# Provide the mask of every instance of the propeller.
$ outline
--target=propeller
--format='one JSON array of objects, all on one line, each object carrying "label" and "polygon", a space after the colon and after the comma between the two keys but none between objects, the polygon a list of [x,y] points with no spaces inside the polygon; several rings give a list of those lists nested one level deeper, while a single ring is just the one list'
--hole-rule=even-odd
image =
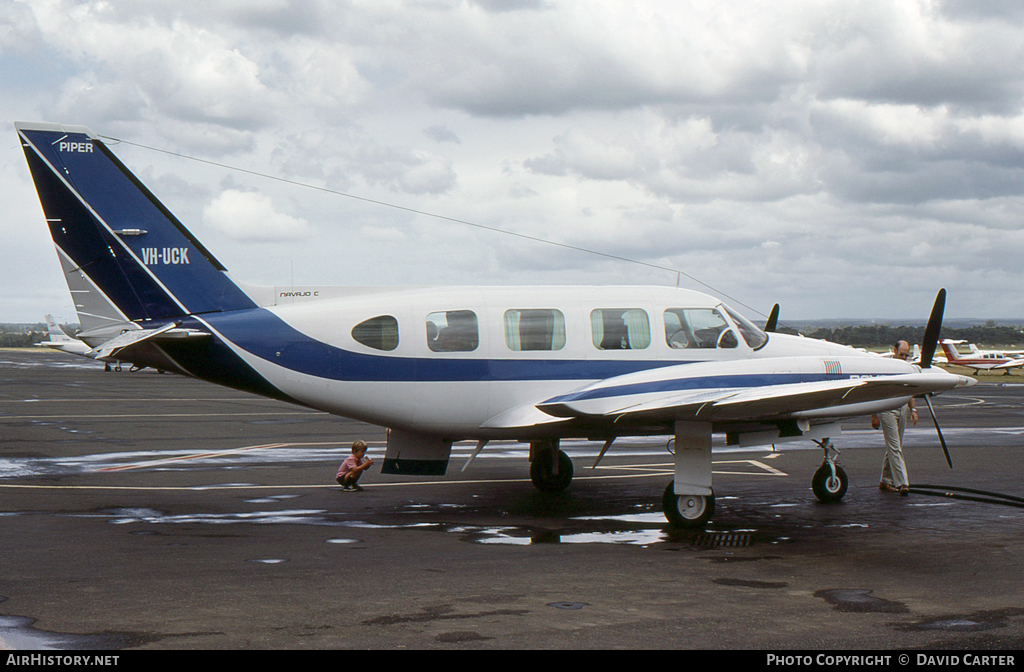
[{"label": "propeller", "polygon": [[764,332],[769,333],[776,331],[780,309],[780,305],[776,303],[771,310],[767,320],[763,329]]},{"label": "propeller", "polygon": [[[920,368],[925,369],[930,368],[936,347],[943,317],[946,294],[945,288],[939,290],[928,322],[924,333],[921,353]],[[930,399],[931,394],[925,394],[923,397],[929,409],[935,427],[949,468],[953,468],[950,455]]]},{"label": "propeller", "polygon": [[935,427],[948,465],[950,469],[953,469],[951,458],[945,441],[936,417],[930,398],[931,394],[925,394],[923,396],[931,414],[933,422]]},{"label": "propeller", "polygon": [[920,367],[923,369],[931,368],[931,364],[936,348],[943,315],[946,295],[946,291],[944,288],[939,290],[928,322],[925,331],[922,344],[921,359]]}]

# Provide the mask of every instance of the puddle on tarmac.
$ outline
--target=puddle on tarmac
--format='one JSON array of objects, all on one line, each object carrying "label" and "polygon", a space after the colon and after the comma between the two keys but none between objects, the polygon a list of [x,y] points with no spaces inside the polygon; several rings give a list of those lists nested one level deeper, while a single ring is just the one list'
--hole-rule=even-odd
[{"label": "puddle on tarmac", "polygon": [[932,631],[955,632],[977,632],[997,628],[1005,627],[1010,619],[1018,618],[1024,614],[1024,609],[1018,608],[1007,608],[997,610],[983,611],[962,615],[949,615],[922,620],[914,623],[897,625],[895,629],[901,631]]},{"label": "puddle on tarmac", "polygon": [[284,494],[280,495],[273,495],[260,498],[243,500],[247,503],[276,503],[283,500],[298,498],[301,495],[289,494]]},{"label": "puddle on tarmac", "polygon": [[813,596],[822,598],[834,606],[835,610],[843,612],[903,613],[910,611],[904,604],[873,596],[873,590],[865,589],[829,589],[816,591]]},{"label": "puddle on tarmac", "polygon": [[125,634],[103,635],[78,635],[40,630],[34,627],[35,619],[21,616],[0,616],[0,650],[6,651],[47,650],[115,650],[148,642],[156,638]]},{"label": "puddle on tarmac", "polygon": [[[758,530],[747,528],[728,529],[682,530],[669,527],[662,514],[649,511],[617,515],[570,517],[558,528],[523,525],[476,525],[449,521],[437,516],[469,508],[463,505],[434,505],[408,504],[393,513],[403,516],[415,514],[436,519],[417,522],[386,523],[347,518],[352,514],[321,509],[290,509],[216,513],[191,513],[173,514],[150,508],[114,508],[91,513],[65,514],[73,517],[106,519],[112,525],[184,525],[281,524],[321,526],[359,530],[415,530],[440,532],[460,535],[464,541],[486,545],[581,544],[613,544],[646,547],[663,544],[688,545],[699,550],[752,546],[755,541],[778,543],[787,537],[771,537]],[[298,495],[274,495],[245,501],[249,503],[277,503],[291,499]],[[331,538],[326,543],[347,544],[366,541],[362,539]],[[135,529],[131,534],[144,534],[144,530]]]},{"label": "puddle on tarmac", "polygon": [[42,359],[22,360],[0,359],[0,365],[5,368],[20,369],[31,369],[35,368],[58,369],[85,370],[102,370],[103,366],[99,363],[93,363],[73,360],[69,361]]},{"label": "puddle on tarmac", "polygon": [[789,586],[788,582],[782,581],[770,581],[748,580],[725,577],[711,580],[714,584],[732,587],[741,587],[763,589],[780,589]]},{"label": "puddle on tarmac", "polygon": [[340,524],[323,516],[329,512],[322,510],[307,510],[299,509],[291,510],[209,514],[200,513],[171,515],[152,509],[113,509],[95,514],[78,514],[73,517],[95,517],[108,518],[110,523],[117,525],[137,523],[156,524],[236,524],[240,523],[259,524],[294,524],[335,525]]}]

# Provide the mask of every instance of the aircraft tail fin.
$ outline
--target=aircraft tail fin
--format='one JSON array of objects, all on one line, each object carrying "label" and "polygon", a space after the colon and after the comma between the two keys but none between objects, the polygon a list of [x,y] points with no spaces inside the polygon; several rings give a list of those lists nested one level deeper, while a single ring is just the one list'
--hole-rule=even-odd
[{"label": "aircraft tail fin", "polygon": [[76,340],[67,334],[56,322],[52,315],[46,313],[45,320],[47,325],[49,340],[52,342],[71,342]]},{"label": "aircraft tail fin", "polygon": [[252,308],[256,305],[226,274],[226,270],[161,202],[119,161],[101,139],[83,126],[17,122],[16,127],[48,225],[73,296],[83,331],[132,322],[173,318],[187,315]]},{"label": "aircraft tail fin", "polygon": [[960,359],[961,357],[954,344],[944,339],[940,344],[948,362],[954,362]]}]

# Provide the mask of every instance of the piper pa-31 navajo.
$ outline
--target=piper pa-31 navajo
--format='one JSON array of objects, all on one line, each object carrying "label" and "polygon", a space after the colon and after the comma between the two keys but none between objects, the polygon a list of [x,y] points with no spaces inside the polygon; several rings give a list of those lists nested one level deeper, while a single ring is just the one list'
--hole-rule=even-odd
[{"label": "piper pa-31 navajo", "polygon": [[830,439],[840,434],[840,419],[899,407],[915,396],[929,395],[975,382],[931,366],[946,295],[941,289],[927,331],[920,365],[879,357],[827,342],[763,331],[713,296],[670,287],[352,287],[282,288],[249,286],[230,278],[225,269],[88,128],[44,123],[17,123],[16,127],[69,288],[75,292],[84,340],[97,355],[171,371],[390,428],[382,472],[388,474],[445,474],[453,440],[477,440],[476,456],[490,440],[511,439],[530,443],[531,480],[542,491],[563,491],[571,481],[574,467],[558,443],[569,436],[604,441],[601,456],[618,436],[674,436],[674,477],[662,497],[666,516],[675,525],[700,526],[713,515],[711,435],[724,432],[728,444],[767,445],[798,439],[816,440],[825,459],[811,481],[814,492],[824,502],[840,501],[849,484]]}]

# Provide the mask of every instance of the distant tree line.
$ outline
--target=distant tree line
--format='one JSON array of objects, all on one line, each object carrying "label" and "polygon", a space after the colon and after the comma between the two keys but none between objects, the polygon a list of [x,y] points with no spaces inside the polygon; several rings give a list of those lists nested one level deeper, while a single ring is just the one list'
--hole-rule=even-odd
[{"label": "distant tree line", "polygon": [[47,335],[45,331],[41,332],[31,331],[19,333],[11,332],[0,332],[0,347],[12,348],[13,347],[28,347],[35,343],[45,340]]},{"label": "distant tree line", "polygon": [[[806,336],[850,346],[867,348],[890,347],[898,340],[905,340],[912,344],[919,344],[923,341],[925,326],[916,326],[861,325],[863,326],[843,326],[832,328],[816,328],[802,333]],[[1008,346],[1024,342],[1024,335],[1019,327],[1001,326],[987,324],[963,328],[941,328],[940,339],[963,340],[983,346]],[[793,330],[780,328],[779,331],[785,333],[797,333]]]},{"label": "distant tree line", "polygon": [[[0,347],[28,347],[33,344],[47,339],[47,328],[44,322],[22,324],[0,323]],[[77,325],[62,325],[66,332],[72,335],[76,332]]]}]

